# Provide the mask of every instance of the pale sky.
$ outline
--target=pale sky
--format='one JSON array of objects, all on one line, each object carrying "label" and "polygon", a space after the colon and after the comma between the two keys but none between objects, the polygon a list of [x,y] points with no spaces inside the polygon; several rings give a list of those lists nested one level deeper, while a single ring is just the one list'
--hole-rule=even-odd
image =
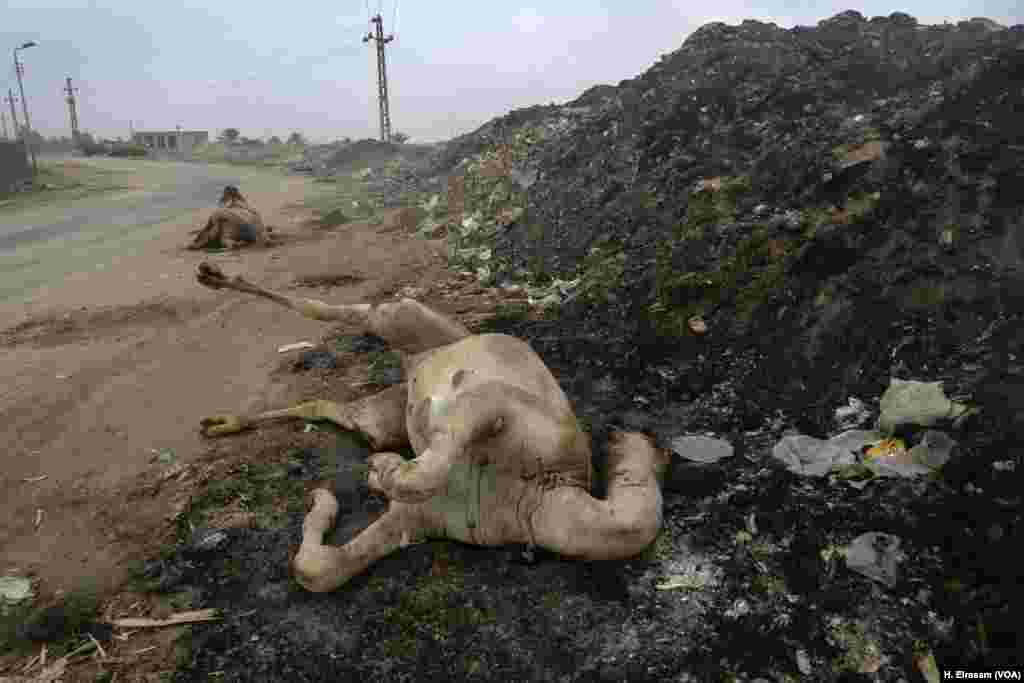
[{"label": "pale sky", "polygon": [[386,31],[397,35],[387,48],[392,127],[419,142],[433,142],[461,134],[517,107],[569,101],[594,84],[614,84],[642,73],[662,55],[677,49],[692,31],[711,20],[735,24],[749,17],[787,27],[812,24],[851,8],[869,18],[901,10],[928,24],[984,16],[1006,25],[1024,23],[1024,4],[1018,0],[911,0],[899,7],[876,1],[860,4],[784,0],[695,2],[680,0],[640,0],[531,2],[387,0],[303,0],[263,3],[246,0],[171,1],[137,0],[0,0],[0,91],[6,99],[8,86],[17,93],[11,49],[30,40],[39,45],[19,53],[25,62],[25,88],[33,127],[45,135],[70,135],[63,80],[70,75],[76,84],[80,127],[100,137],[127,136],[130,122],[138,129],[207,129],[213,137],[225,127],[237,127],[248,137],[286,136],[296,129],[315,141],[378,136],[375,49],[360,39],[370,28],[368,17],[380,10]]}]

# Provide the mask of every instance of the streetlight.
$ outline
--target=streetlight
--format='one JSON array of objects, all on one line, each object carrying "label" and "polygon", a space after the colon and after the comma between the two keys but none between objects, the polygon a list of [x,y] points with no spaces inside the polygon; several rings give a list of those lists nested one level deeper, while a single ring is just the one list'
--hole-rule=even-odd
[{"label": "streetlight", "polygon": [[33,41],[29,41],[13,49],[14,63],[20,91],[25,124],[22,137],[24,143],[30,154],[33,167],[33,174],[37,173],[37,167],[36,156],[29,139],[29,134],[31,128],[26,99],[23,86],[22,73],[23,69],[18,60],[18,51],[38,45]]}]

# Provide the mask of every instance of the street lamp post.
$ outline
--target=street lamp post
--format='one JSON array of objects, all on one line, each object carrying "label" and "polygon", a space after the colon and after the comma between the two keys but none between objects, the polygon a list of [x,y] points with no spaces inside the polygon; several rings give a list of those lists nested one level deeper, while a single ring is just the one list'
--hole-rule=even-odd
[{"label": "street lamp post", "polygon": [[29,134],[31,131],[31,127],[22,78],[22,66],[18,60],[18,51],[36,46],[35,41],[29,41],[18,47],[13,50],[14,62],[20,92],[25,124],[22,137],[24,143],[30,154],[33,168],[33,174],[37,173],[37,165],[36,156],[29,139]]}]

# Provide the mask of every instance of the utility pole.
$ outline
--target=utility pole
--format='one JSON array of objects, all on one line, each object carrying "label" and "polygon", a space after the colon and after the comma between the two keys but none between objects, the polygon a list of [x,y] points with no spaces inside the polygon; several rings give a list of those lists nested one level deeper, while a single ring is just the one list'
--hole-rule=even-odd
[{"label": "utility pole", "polygon": [[72,140],[75,147],[79,147],[80,135],[76,104],[74,93],[78,89],[72,87],[72,81],[71,77],[67,77],[65,91],[67,95],[66,101],[68,105],[69,111]]},{"label": "utility pole", "polygon": [[17,54],[18,50],[25,49],[36,46],[35,42],[30,41],[17,48],[13,51],[15,69],[18,81],[25,124],[23,131],[23,141],[30,154],[33,168],[33,176],[37,171],[37,164],[35,152],[30,142],[29,137],[31,131],[31,127],[23,85],[23,65],[19,62]]},{"label": "utility pole", "polygon": [[386,68],[385,44],[395,39],[391,34],[384,38],[381,15],[377,14],[370,21],[376,25],[375,33],[372,32],[363,37],[363,42],[376,41],[378,73],[378,82],[381,140],[385,142],[391,142],[391,126],[390,122]]},{"label": "utility pole", "polygon": [[19,122],[16,114],[15,103],[17,101],[9,87],[8,91],[8,95],[5,99],[9,102],[12,119],[14,136],[12,137],[15,141],[20,137],[19,132]]},{"label": "utility pole", "polygon": [[9,138],[7,129],[6,112],[0,110],[0,124],[2,124],[2,129],[3,137],[5,140]]}]

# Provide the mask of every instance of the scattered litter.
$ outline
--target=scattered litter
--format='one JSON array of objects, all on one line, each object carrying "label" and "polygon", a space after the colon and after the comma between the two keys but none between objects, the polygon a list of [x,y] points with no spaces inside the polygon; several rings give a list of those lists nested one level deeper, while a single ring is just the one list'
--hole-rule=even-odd
[{"label": "scattered litter", "polygon": [[670,446],[675,453],[686,460],[706,464],[710,464],[734,455],[734,448],[728,441],[702,436],[681,436],[673,438],[670,442]]},{"label": "scattered litter", "polygon": [[34,527],[38,530],[43,520],[44,514],[44,510],[41,508],[37,508],[36,513]]},{"label": "scattered litter", "polygon": [[850,397],[847,406],[842,406],[835,411],[835,419],[839,427],[843,429],[848,429],[860,426],[870,418],[870,412],[864,402],[854,397]]},{"label": "scattered litter", "polygon": [[789,471],[799,475],[821,477],[830,472],[834,467],[855,464],[856,458],[852,452],[834,440],[826,441],[805,435],[790,435],[782,438],[772,449],[772,456],[784,464]]},{"label": "scattered litter", "polygon": [[312,423],[307,423],[304,428],[303,433],[310,433],[318,431],[316,425]]},{"label": "scattered litter", "polygon": [[156,649],[156,646],[148,646],[150,647],[143,648],[132,652],[133,655],[139,655],[147,653],[152,651]]},{"label": "scattered litter", "polygon": [[943,432],[927,430],[917,445],[909,449],[899,439],[887,439],[868,449],[865,455],[867,459],[865,464],[880,476],[899,477],[907,477],[924,476],[940,468],[948,462],[957,442]]},{"label": "scattered litter", "polygon": [[890,435],[898,425],[911,424],[928,427],[943,419],[955,419],[966,415],[968,409],[966,405],[954,402],[947,398],[942,388],[942,382],[921,382],[912,380],[906,381],[891,377],[889,386],[881,398],[878,422],[878,429]]},{"label": "scattered litter", "polygon": [[59,375],[56,375],[56,379],[61,380],[63,380],[68,378],[68,375],[61,374],[57,374]]},{"label": "scattered litter", "polygon": [[898,576],[898,565],[906,558],[900,549],[900,539],[893,535],[877,532],[861,534],[851,543],[846,553],[846,565],[850,570],[882,583],[891,588],[895,586]]},{"label": "scattered litter", "polygon": [[24,482],[29,483],[35,483],[47,479],[49,475],[40,475],[35,477],[31,477],[23,479]]},{"label": "scattered litter", "polygon": [[870,458],[888,458],[899,457],[906,453],[906,447],[902,440],[893,438],[887,438],[868,448],[865,455]]},{"label": "scattered litter", "polygon": [[888,438],[881,431],[851,429],[841,433],[825,441],[804,435],[791,435],[784,437],[773,447],[772,456],[794,473],[805,476],[822,476],[836,471],[852,485],[861,488],[872,478],[880,476],[891,477],[915,477],[929,474],[944,465],[949,459],[956,442],[943,432],[929,430],[925,432],[919,444],[908,450],[903,440]]},{"label": "scattered litter", "polygon": [[660,582],[655,585],[656,590],[675,590],[679,589],[694,590],[699,590],[704,588],[707,584],[705,577],[698,575],[671,575],[666,577]]},{"label": "scattered litter", "polygon": [[129,618],[115,619],[110,623],[114,626],[120,628],[156,628],[180,624],[204,622],[219,620],[221,616],[219,610],[213,608],[177,613],[165,619],[137,618]]},{"label": "scattered litter", "polygon": [[910,457],[916,462],[935,468],[940,467],[948,462],[957,442],[944,432],[929,430],[924,433],[920,442],[909,451]]},{"label": "scattered litter", "polygon": [[308,349],[315,348],[316,345],[307,341],[301,341],[303,342],[298,342],[281,346],[277,349],[278,353],[284,353],[295,350]]},{"label": "scattered litter", "polygon": [[321,349],[315,350],[306,350],[293,362],[293,370],[332,369],[337,367],[337,356],[333,353],[329,351]]}]

